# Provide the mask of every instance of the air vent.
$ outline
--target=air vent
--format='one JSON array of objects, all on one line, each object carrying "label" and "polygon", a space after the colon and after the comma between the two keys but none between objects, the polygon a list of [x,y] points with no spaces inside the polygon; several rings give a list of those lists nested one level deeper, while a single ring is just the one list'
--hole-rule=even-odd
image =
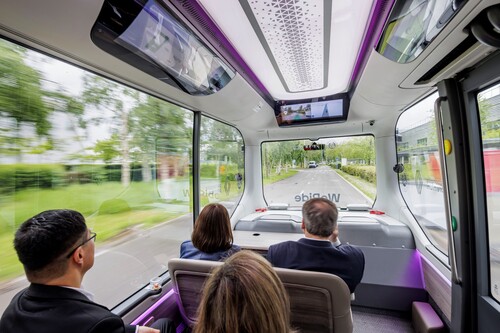
[{"label": "air vent", "polygon": [[[487,53],[481,50],[488,49],[500,48],[500,21],[499,17],[500,13],[500,6],[496,5],[485,9],[478,15],[473,20],[466,29],[469,33],[468,37],[419,79],[415,84],[424,84],[428,83],[440,73],[460,62],[461,58],[465,58],[469,59],[469,64],[465,64],[469,66],[472,58],[477,61]],[[467,57],[463,56],[467,53]]]},{"label": "air vent", "polygon": [[[190,13],[190,21],[193,25],[193,21],[197,23],[195,25],[199,31],[203,31],[206,34],[210,35],[210,40],[217,40],[217,37],[212,30],[213,29],[212,25],[213,25],[211,21],[208,21],[208,17],[201,15],[197,12],[199,6],[194,6],[192,1],[181,0],[180,3],[183,9],[182,13]],[[207,36],[204,37],[207,38]]]},{"label": "air vent", "polygon": [[478,42],[471,34],[465,40],[449,53],[440,61],[421,77],[415,84],[420,85],[429,83],[436,75],[442,71],[451,64],[475,44]]}]

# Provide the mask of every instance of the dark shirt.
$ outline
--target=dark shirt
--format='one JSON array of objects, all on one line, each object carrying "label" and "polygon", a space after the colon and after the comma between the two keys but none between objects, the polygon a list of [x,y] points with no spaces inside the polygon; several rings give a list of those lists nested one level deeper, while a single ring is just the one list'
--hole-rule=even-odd
[{"label": "dark shirt", "polygon": [[69,333],[116,333],[135,332],[135,326],[124,325],[123,320],[105,307],[91,301],[79,291],[63,287],[35,284],[31,284],[28,288],[24,289],[15,296],[4,312],[0,321],[0,332],[5,333]]},{"label": "dark shirt", "polygon": [[191,241],[187,240],[181,244],[180,253],[180,258],[189,259],[207,260],[214,261],[220,261],[225,259],[236,252],[241,251],[240,247],[236,245],[232,245],[232,247],[228,250],[224,250],[211,253],[206,253],[201,251],[194,246]]},{"label": "dark shirt", "polygon": [[334,274],[342,278],[346,282],[352,294],[361,280],[363,275],[365,263],[363,251],[353,246],[342,244],[338,246],[334,246],[332,242],[303,238],[297,241],[288,241],[270,246],[267,254],[267,258],[272,265],[276,267],[322,272]]}]

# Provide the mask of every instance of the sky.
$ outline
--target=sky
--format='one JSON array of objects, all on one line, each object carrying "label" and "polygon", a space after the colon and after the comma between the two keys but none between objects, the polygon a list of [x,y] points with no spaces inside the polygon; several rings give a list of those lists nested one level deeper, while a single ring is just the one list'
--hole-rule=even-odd
[{"label": "sky", "polygon": [[414,127],[427,121],[434,118],[434,104],[437,98],[439,97],[437,92],[436,92],[422,100],[402,113],[398,121],[397,128],[401,131]]},{"label": "sky", "polygon": [[[79,128],[76,118],[60,113],[55,113],[51,115],[51,122],[52,126],[51,135],[59,149],[48,151],[43,154],[44,162],[58,162],[66,158],[67,154],[82,153],[86,147],[93,147],[98,140],[108,139],[111,134],[111,122],[102,122],[99,126],[93,125],[89,125],[86,130]],[[30,66],[41,72],[43,77],[42,85],[44,89],[55,91],[61,88],[67,93],[73,96],[79,96],[83,91],[83,79],[84,71],[77,67],[33,51],[29,51],[25,62]],[[105,115],[107,110],[99,110],[93,107],[86,106],[85,114],[88,118]],[[27,124],[23,126],[24,136],[29,137],[34,136],[34,131],[33,126]],[[27,154],[23,157],[24,162],[28,162],[38,163],[39,156],[31,154]],[[111,112],[107,111],[107,112],[111,118]]]}]

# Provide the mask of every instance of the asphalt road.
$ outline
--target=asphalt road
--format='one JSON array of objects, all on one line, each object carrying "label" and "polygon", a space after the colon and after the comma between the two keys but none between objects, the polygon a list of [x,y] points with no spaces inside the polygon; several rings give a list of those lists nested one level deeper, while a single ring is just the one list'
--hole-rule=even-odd
[{"label": "asphalt road", "polygon": [[299,172],[293,176],[272,184],[266,186],[264,192],[265,197],[268,203],[286,203],[292,206],[302,206],[303,203],[312,197],[326,197],[337,204],[340,207],[345,207],[349,204],[366,204],[371,206],[373,202],[358,190],[337,174],[334,170],[327,166],[319,166],[315,168],[299,170]]}]

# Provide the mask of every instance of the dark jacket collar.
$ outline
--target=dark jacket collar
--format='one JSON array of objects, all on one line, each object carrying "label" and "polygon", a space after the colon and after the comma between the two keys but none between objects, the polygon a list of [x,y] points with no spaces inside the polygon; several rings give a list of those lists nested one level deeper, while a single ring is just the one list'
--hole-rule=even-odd
[{"label": "dark jacket collar", "polygon": [[318,240],[306,238],[302,238],[298,240],[299,243],[306,244],[312,246],[328,248],[332,248],[333,246],[331,242],[329,241]]},{"label": "dark jacket collar", "polygon": [[44,285],[40,284],[32,283],[28,288],[25,295],[29,297],[33,297],[51,299],[70,299],[82,301],[90,303],[95,303],[91,301],[84,295],[80,292],[76,290],[64,287],[58,286]]}]

